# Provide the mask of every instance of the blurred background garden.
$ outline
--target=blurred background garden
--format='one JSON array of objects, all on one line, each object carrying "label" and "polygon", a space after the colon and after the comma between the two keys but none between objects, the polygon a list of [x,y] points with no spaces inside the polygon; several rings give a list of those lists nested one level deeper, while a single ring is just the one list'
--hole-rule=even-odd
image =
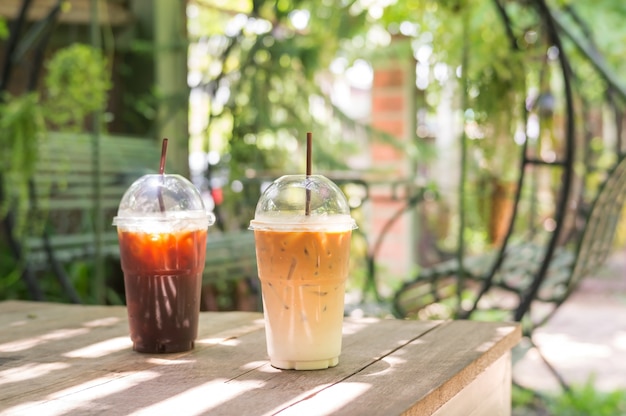
[{"label": "blurred background garden", "polygon": [[[218,220],[210,235],[233,236],[245,234],[261,191],[281,174],[305,172],[305,133],[313,132],[313,170],[336,181],[346,194],[359,227],[353,236],[351,277],[347,283],[347,313],[385,317],[515,319],[534,329],[530,310],[538,299],[555,310],[591,278],[612,282],[611,301],[626,308],[626,225],[623,214],[626,177],[620,171],[626,150],[626,26],[626,3],[620,0],[583,1],[551,0],[314,0],[186,0],[3,0],[0,8],[0,298],[96,304],[124,304],[124,291],[112,218],[123,191],[138,176],[158,170],[161,139],[169,138],[167,172],[183,174],[195,183]],[[518,414],[626,414],[626,372],[613,384],[600,388],[591,368],[587,384],[564,387],[571,393],[542,399],[523,389],[515,390]],[[227,281],[214,280],[205,291],[205,309],[260,309],[254,273],[229,274]],[[452,285],[437,287],[415,313],[397,313],[398,292],[419,276],[446,277]],[[510,289],[507,275],[521,276],[523,268],[529,284],[517,290],[509,316],[477,311],[494,285]],[[616,323],[623,358],[626,351],[626,317],[608,316],[601,318]],[[511,252],[524,254],[513,263]]]}]

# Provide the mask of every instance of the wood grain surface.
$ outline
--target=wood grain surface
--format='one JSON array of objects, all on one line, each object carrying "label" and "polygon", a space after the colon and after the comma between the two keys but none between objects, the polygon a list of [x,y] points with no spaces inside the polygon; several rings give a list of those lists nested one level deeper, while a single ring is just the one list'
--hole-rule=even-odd
[{"label": "wood grain surface", "polygon": [[518,324],[465,321],[409,321],[368,318],[345,320],[342,353],[338,367],[325,370],[310,371],[280,370],[270,367],[267,357],[262,314],[251,312],[202,312],[196,349],[183,353],[158,355],[135,353],[131,348],[125,307],[75,305],[14,301],[0,302],[0,415],[44,414],[49,415],[103,414],[110,415],[168,414],[193,415],[313,415],[486,414],[494,409],[510,413],[510,350],[521,338]]}]

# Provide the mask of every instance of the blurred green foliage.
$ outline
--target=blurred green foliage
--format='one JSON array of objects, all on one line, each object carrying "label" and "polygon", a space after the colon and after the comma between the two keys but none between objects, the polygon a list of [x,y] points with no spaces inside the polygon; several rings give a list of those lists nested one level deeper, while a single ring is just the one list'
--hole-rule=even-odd
[{"label": "blurred green foliage", "polygon": [[549,409],[550,414],[558,415],[579,416],[586,416],[590,415],[599,416],[610,416],[626,414],[626,390],[622,389],[605,392],[598,390],[595,384],[595,377],[591,376],[583,385],[575,385],[570,392],[564,393],[558,396],[548,398],[547,408]]},{"label": "blurred green foliage", "polygon": [[[245,176],[245,169],[304,170],[304,152],[301,158],[293,157],[302,146],[307,130],[314,133],[314,164],[321,169],[334,169],[345,166],[341,155],[351,151],[351,144],[341,122],[349,123],[332,104],[327,94],[320,85],[320,79],[338,50],[341,43],[363,29],[365,13],[354,14],[349,12],[350,1],[343,6],[332,2],[302,1],[260,1],[229,4],[228,10],[221,9],[216,2],[206,2],[199,9],[198,17],[190,19],[189,29],[192,42],[197,42],[205,53],[195,67],[202,74],[201,87],[210,94],[210,107],[207,115],[206,150],[214,150],[221,143],[227,143],[226,148],[220,149],[230,157],[230,171],[233,178]],[[301,17],[309,20],[305,28],[294,27],[293,22],[294,13],[302,13]],[[313,100],[324,110],[315,112]]]},{"label": "blurred green foliage", "polygon": [[514,385],[512,392],[512,416],[558,415],[563,416],[612,416],[626,414],[626,390],[622,389],[603,391],[597,387],[595,374],[588,377],[585,383],[571,385],[571,390],[557,393],[535,391],[519,387]]},{"label": "blurred green foliage", "polygon": [[62,131],[71,130],[75,131],[82,130],[85,119],[95,111],[105,108],[107,100],[107,92],[112,88],[111,73],[106,60],[101,52],[88,45],[76,43],[60,50],[46,63],[45,87],[46,93],[44,102],[46,119],[58,130]]},{"label": "blurred green foliage", "polygon": [[[11,232],[14,239],[22,242],[27,225],[32,230],[40,230],[40,224],[32,223],[34,217],[27,217],[31,208],[30,195],[30,180],[34,177],[40,142],[46,139],[45,133],[50,128],[62,131],[84,131],[86,118],[97,109],[104,108],[108,90],[112,87],[110,71],[101,52],[87,45],[75,44],[58,50],[47,62],[47,73],[41,89],[14,95],[4,92],[0,104],[0,151],[0,164],[2,171],[0,178],[0,221],[11,215],[12,228],[3,227],[4,234]],[[8,247],[9,237],[0,238],[0,299],[29,298],[24,282],[20,278],[23,266]],[[48,300],[64,300],[63,290],[53,278],[41,278],[42,290],[49,294]],[[94,275],[85,272],[90,265],[80,263],[72,266],[73,282],[89,282],[89,277]],[[45,190],[39,189],[38,207],[46,207]]]},{"label": "blurred green foliage", "polygon": [[[555,63],[547,58],[548,46],[544,38],[543,18],[533,6],[537,1],[455,0],[411,0],[391,2],[312,0],[197,0],[188,5],[191,87],[208,95],[208,106],[198,108],[206,114],[202,139],[203,150],[220,152],[223,166],[231,179],[244,178],[252,172],[295,172],[304,170],[304,139],[307,131],[314,132],[314,168],[319,171],[345,170],[348,156],[362,151],[363,130],[368,140],[394,140],[367,127],[367,120],[351,120],[332,100],[333,74],[329,68],[336,59],[343,59],[347,68],[360,58],[372,64],[411,57],[428,68],[428,84],[418,91],[420,109],[433,115],[448,85],[453,84],[455,105],[466,88],[468,100],[466,116],[486,131],[503,131],[504,140],[471,140],[475,170],[483,169],[487,160],[499,163],[495,174],[503,176],[504,169],[518,166],[508,158],[518,146],[512,139],[516,127],[525,120],[522,109],[541,93],[550,93],[560,100],[561,81],[553,75]],[[92,109],[98,107],[111,85],[108,62],[97,52],[81,45],[65,50],[49,62],[48,91],[42,96],[13,97],[2,111],[0,145],[13,150],[0,153],[2,167],[18,167],[27,175],[34,159],[33,142],[11,139],[22,135],[34,138],[40,119],[56,125],[77,126]],[[594,106],[605,105],[609,88],[606,78],[596,70],[599,59],[615,74],[625,74],[626,30],[620,23],[626,15],[626,4],[620,0],[604,0],[600,6],[594,2],[548,1],[552,12],[572,35],[590,41],[598,55],[589,56],[565,36],[564,45],[572,65],[579,96]],[[242,200],[255,201],[258,195],[246,195],[226,187],[225,208],[245,219],[251,212],[242,213]],[[398,146],[415,161],[428,155],[417,134],[414,140]],[[557,130],[546,129],[545,147],[558,149]],[[24,198],[24,177],[10,183],[17,197]],[[135,42],[136,52],[152,53],[152,45]],[[149,102],[138,102],[146,119],[153,108]],[[499,6],[504,8],[512,21],[508,33]],[[0,19],[0,38],[8,36],[8,25]],[[15,123],[19,116],[37,121],[29,126]],[[473,223],[480,222],[478,202],[474,203]],[[481,196],[480,182],[473,177],[475,194]],[[477,227],[471,237],[483,245]],[[459,84],[464,71],[467,85]],[[597,145],[597,153],[602,157],[602,145]]]},{"label": "blurred green foliage", "polygon": [[34,173],[37,160],[37,154],[38,142],[44,129],[44,119],[38,94],[33,92],[14,97],[5,94],[4,100],[0,100],[0,146],[3,150],[0,154],[0,163],[2,167],[1,184],[3,198],[0,202],[0,219],[4,218],[12,209],[15,214],[16,222],[14,231],[17,235],[21,234],[25,225],[29,191],[28,181]]},{"label": "blurred green foliage", "polygon": [[0,39],[6,39],[9,35],[9,29],[6,20],[0,18]]}]

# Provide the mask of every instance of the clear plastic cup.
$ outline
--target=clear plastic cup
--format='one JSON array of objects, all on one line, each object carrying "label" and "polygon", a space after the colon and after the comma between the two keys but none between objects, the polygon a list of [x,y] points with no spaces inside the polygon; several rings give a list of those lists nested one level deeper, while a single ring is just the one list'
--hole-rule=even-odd
[{"label": "clear plastic cup", "polygon": [[273,182],[260,197],[250,229],[254,230],[258,271],[261,283],[268,353],[272,366],[283,369],[309,370],[335,367],[338,363],[341,350],[344,309],[345,285],[349,271],[351,233],[356,227],[355,221],[351,218],[348,204],[343,192],[331,181],[322,175],[286,175]]},{"label": "clear plastic cup", "polygon": [[192,350],[197,334],[202,277],[205,262],[207,230],[214,221],[214,215],[206,211],[200,193],[192,183],[180,175],[149,174],[141,177],[128,188],[119,205],[118,214],[113,220],[113,225],[117,226],[120,249],[121,266],[124,274],[125,290],[130,332],[134,350],[147,353],[168,353]]}]

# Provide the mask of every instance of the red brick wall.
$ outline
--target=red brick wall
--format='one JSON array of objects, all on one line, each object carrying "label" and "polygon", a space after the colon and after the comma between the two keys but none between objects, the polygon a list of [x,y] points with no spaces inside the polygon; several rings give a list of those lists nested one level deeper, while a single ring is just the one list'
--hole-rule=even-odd
[{"label": "red brick wall", "polygon": [[[415,65],[411,58],[407,57],[406,61],[391,61],[374,65],[374,76],[371,97],[372,97],[371,126],[376,129],[388,133],[404,143],[409,142],[413,135],[411,131],[415,117],[413,104],[415,85]],[[413,223],[410,215],[403,215],[388,232],[381,247],[376,260],[379,269],[378,280],[384,282],[386,277],[397,276],[407,277],[413,263]],[[409,163],[403,151],[389,144],[373,139],[370,145],[370,156],[373,169],[382,171],[386,182],[403,180],[412,176]],[[371,220],[369,234],[374,242],[387,222],[404,204],[403,199],[395,199],[391,193],[390,185],[373,186],[371,190]]]}]

